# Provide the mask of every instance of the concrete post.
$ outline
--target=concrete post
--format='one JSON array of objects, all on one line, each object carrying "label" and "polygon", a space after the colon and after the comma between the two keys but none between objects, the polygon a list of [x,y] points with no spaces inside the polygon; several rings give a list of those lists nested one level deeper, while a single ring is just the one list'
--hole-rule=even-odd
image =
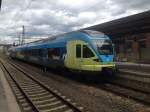
[{"label": "concrete post", "polygon": [[138,61],[140,56],[138,55],[140,55],[139,52],[139,44],[137,40],[135,42],[134,40],[132,45],[133,53],[133,59],[134,61]]},{"label": "concrete post", "polygon": [[146,42],[147,54],[149,56],[147,56],[150,64],[150,34],[149,32],[146,36]]},{"label": "concrete post", "polygon": [[150,48],[150,34],[149,32],[146,36],[146,47],[149,48]]}]

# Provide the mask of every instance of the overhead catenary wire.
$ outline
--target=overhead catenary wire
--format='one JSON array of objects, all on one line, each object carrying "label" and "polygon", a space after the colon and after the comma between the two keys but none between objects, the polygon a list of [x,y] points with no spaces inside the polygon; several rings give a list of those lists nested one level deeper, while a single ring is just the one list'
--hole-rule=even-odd
[{"label": "overhead catenary wire", "polygon": [[[19,11],[19,13],[16,12],[14,15],[15,15],[15,17],[17,21],[20,21],[20,19],[22,19],[24,17],[25,12],[31,5],[33,1],[35,1],[35,0],[31,0],[28,3],[25,8],[21,8],[21,10]],[[14,26],[15,32],[17,32],[17,28]],[[11,24],[13,24],[13,21],[11,21],[9,24],[11,25]],[[25,41],[21,40],[21,43],[23,43]],[[24,35],[21,36],[24,37],[25,33],[23,33]],[[21,28],[22,26],[20,26]],[[25,0],[28,1],[28,0]],[[24,31],[24,29],[23,30]],[[24,25],[23,25],[24,26]],[[18,27],[19,27],[19,26]],[[18,35],[18,34],[17,35]],[[20,38],[20,37],[19,37]],[[20,39],[19,40],[20,40]],[[19,43],[20,43],[20,42]]]},{"label": "overhead catenary wire", "polygon": [[[28,27],[32,27],[29,25],[30,26],[26,25],[22,24],[23,25],[15,25],[17,24],[13,22],[15,21],[11,21],[7,24],[10,24],[7,26],[8,31],[9,29],[13,29],[15,31],[13,32],[17,32],[15,34],[13,33],[10,35],[14,37],[13,38],[17,37],[19,42],[19,40],[22,41],[18,43],[23,43],[24,41],[30,39],[27,37],[28,38],[24,38],[24,40],[21,40],[22,37],[25,37],[25,34],[27,36],[31,36],[31,33],[25,32],[23,27],[24,25],[25,29]],[[37,1],[35,0],[25,0],[26,4],[25,2],[26,5],[22,5],[25,6],[21,8],[19,12],[17,10],[14,14],[14,19],[17,21],[19,21],[24,18],[24,17],[26,13],[25,13],[31,6],[34,1]],[[42,36],[52,35],[49,33],[47,34],[43,34]],[[17,30],[20,28],[18,27],[22,28],[22,32],[21,34],[21,30]],[[0,29],[6,30],[4,28],[0,27]],[[38,39],[43,39],[41,38],[40,38]],[[8,26],[11,25],[13,26]],[[14,41],[16,41],[15,39]]]}]

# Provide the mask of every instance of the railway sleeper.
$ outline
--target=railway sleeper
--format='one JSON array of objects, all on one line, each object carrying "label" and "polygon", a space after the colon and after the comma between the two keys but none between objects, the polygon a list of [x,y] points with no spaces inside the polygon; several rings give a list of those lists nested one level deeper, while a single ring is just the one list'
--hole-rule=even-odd
[{"label": "railway sleeper", "polygon": [[23,85],[20,84],[21,87],[26,88],[40,88],[42,86],[37,85],[33,85],[27,84],[25,85],[21,84]]},{"label": "railway sleeper", "polygon": [[38,105],[50,103],[56,101],[57,101],[59,100],[54,97],[50,98],[52,99],[41,100],[37,101],[34,101],[34,104]]},{"label": "railway sleeper", "polygon": [[48,109],[43,111],[44,112],[63,112],[69,109],[68,106],[64,105],[61,105],[61,106]]},{"label": "railway sleeper", "polygon": [[56,101],[58,102],[47,103],[49,104],[39,105],[37,106],[39,110],[49,109],[58,107],[64,105],[61,101]]},{"label": "railway sleeper", "polygon": [[46,90],[42,89],[39,89],[35,90],[25,90],[25,92],[27,92],[29,94],[36,94],[44,92],[46,92]]},{"label": "railway sleeper", "polygon": [[53,95],[44,95],[46,96],[36,97],[32,98],[33,101],[42,100],[49,99],[53,97]]},{"label": "railway sleeper", "polygon": [[23,110],[26,112],[34,112],[32,108],[33,107],[23,107]]},{"label": "railway sleeper", "polygon": [[39,93],[35,94],[31,93],[33,94],[28,93],[29,96],[32,97],[38,97],[50,94],[50,93],[46,91],[46,92]]},{"label": "railway sleeper", "polygon": [[62,104],[62,102],[60,101],[55,101],[55,102],[44,104],[38,105],[38,108],[43,108],[52,106],[60,104]]},{"label": "railway sleeper", "polygon": [[25,102],[21,104],[23,107],[27,107],[31,105],[30,104],[26,102]]}]

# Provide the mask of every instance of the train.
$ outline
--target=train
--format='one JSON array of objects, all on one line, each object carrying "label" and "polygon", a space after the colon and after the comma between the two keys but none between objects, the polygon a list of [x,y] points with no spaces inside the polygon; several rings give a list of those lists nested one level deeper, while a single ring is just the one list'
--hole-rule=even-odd
[{"label": "train", "polygon": [[9,51],[12,58],[14,58],[25,61],[40,65],[41,66],[58,69],[59,68],[67,69],[72,71],[89,72],[100,72],[108,70],[114,71],[115,69],[115,64],[114,60],[115,56],[114,44],[113,44],[111,39],[108,36],[101,32],[92,30],[83,30],[79,31],[75,31],[55,36],[49,38],[36,41],[24,44],[24,45],[12,47]]}]

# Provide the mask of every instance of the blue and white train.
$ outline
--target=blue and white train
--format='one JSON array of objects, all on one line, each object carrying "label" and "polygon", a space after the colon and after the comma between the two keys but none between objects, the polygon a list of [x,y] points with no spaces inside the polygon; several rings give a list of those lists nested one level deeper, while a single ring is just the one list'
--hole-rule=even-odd
[{"label": "blue and white train", "polygon": [[10,49],[10,55],[11,57],[41,65],[46,67],[57,68],[65,68],[76,71],[99,72],[103,70],[111,69],[115,69],[114,57],[115,53],[113,44],[110,38],[104,34],[100,32],[91,30],[84,30],[82,31],[77,31],[68,33],[61,35],[56,36],[46,39],[37,41],[22,45],[23,46],[17,46]]}]

